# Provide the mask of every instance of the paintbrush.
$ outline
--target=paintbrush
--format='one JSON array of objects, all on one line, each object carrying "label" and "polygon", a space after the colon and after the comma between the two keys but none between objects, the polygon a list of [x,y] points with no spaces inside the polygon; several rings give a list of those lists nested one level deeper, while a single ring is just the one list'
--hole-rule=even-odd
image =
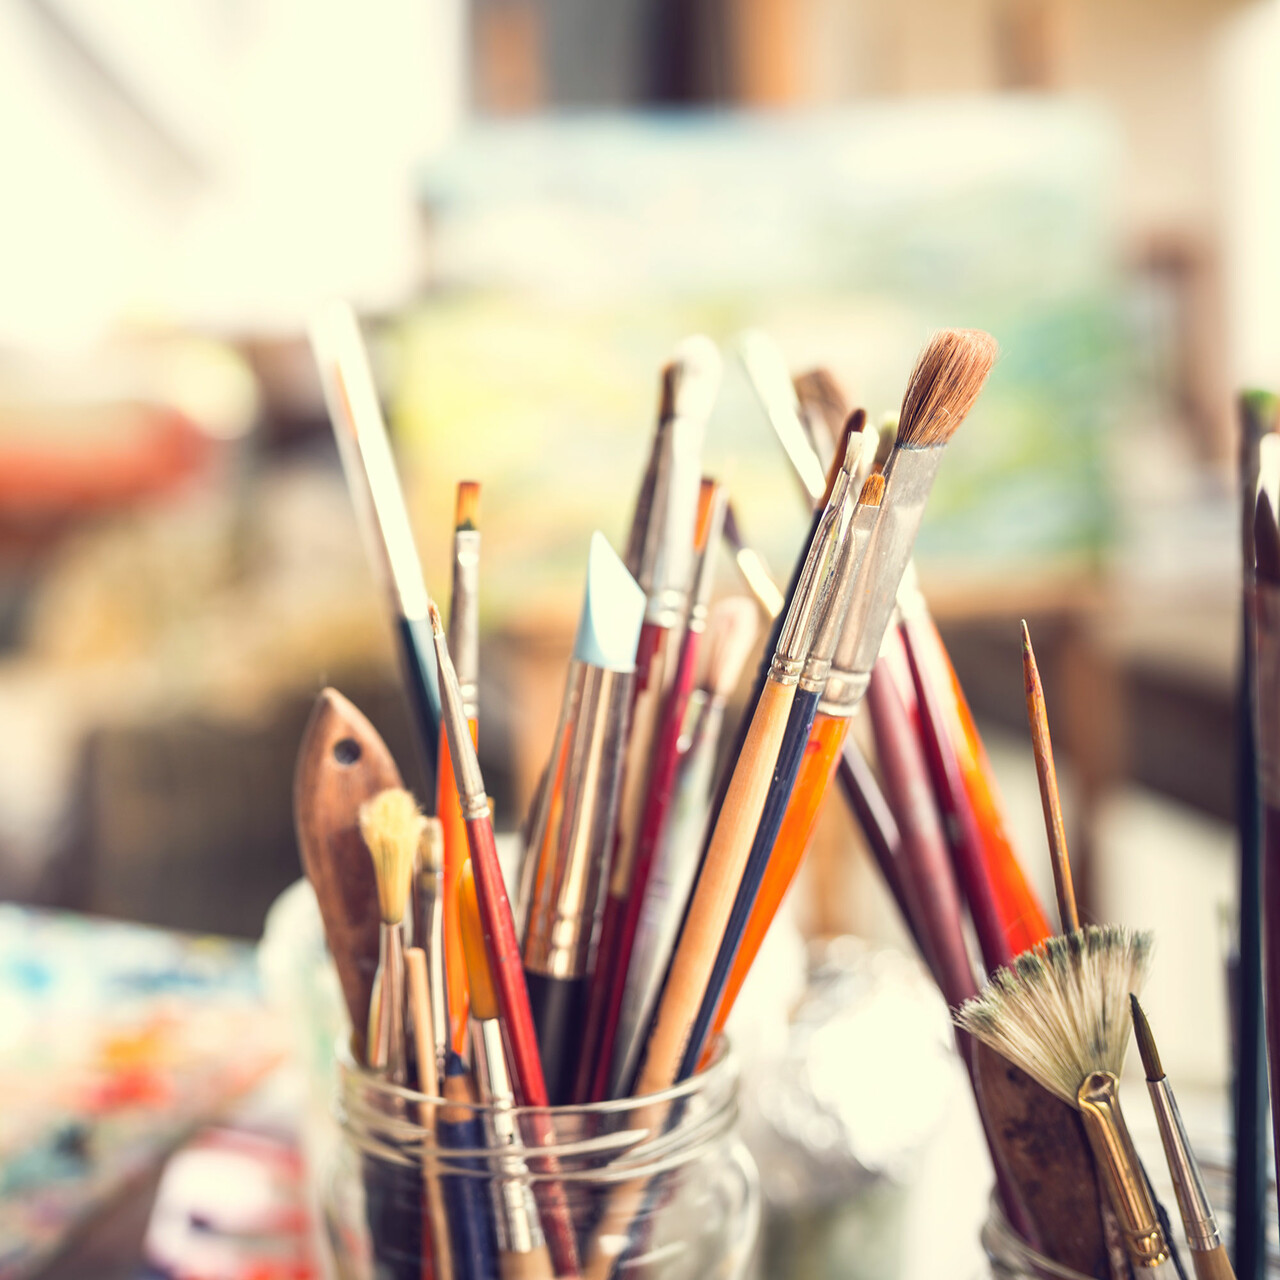
[{"label": "paintbrush", "polygon": [[444,940],[443,862],[444,844],[442,825],[437,818],[427,818],[424,824],[418,846],[414,877],[414,908],[415,934],[428,959],[428,988],[432,1021],[432,1055],[418,1062],[420,1086],[424,1092],[438,1092],[442,1086],[446,1052],[451,1045],[450,1034],[451,1010],[447,979],[447,965]]},{"label": "paintbrush", "polygon": [[[428,611],[440,677],[442,708],[467,835],[489,961],[508,1049],[517,1101],[523,1107],[546,1109],[549,1102],[515,928],[495,844],[488,800],[476,753],[467,730],[465,712],[438,610],[431,603]],[[544,1176],[534,1183],[544,1229],[557,1277],[578,1275],[577,1245],[563,1189],[555,1175],[554,1161],[540,1156],[532,1167]],[[532,1137],[539,1146],[552,1146],[556,1137],[544,1110],[531,1112],[529,1122]]]},{"label": "paintbrush", "polygon": [[374,868],[357,826],[359,807],[381,791],[402,786],[398,770],[382,739],[364,715],[336,690],[327,687],[318,696],[302,738],[295,772],[293,798],[296,833],[303,867],[315,892],[328,946],[334,961],[352,1029],[352,1052],[358,1063],[366,1060],[365,1040],[369,1019],[370,997],[378,962],[380,929]]},{"label": "paintbrush", "polygon": [[399,1085],[408,1081],[405,1028],[403,1017],[405,991],[403,923],[409,901],[414,862],[425,822],[412,795],[402,789],[389,789],[364,803],[358,813],[359,828],[374,865],[380,921],[379,959],[371,997],[367,1041],[369,1066]]},{"label": "paintbrush", "polygon": [[1042,946],[1019,956],[1011,968],[999,970],[980,996],[960,1008],[956,1023],[1027,1073],[1042,1086],[1079,1111],[1102,1180],[1116,1215],[1131,1263],[1140,1273],[1175,1277],[1170,1250],[1120,1108],[1118,1086],[1129,1036],[1129,1020],[1124,1014],[1128,996],[1141,985],[1150,955],[1150,936],[1114,927],[1091,926],[1049,939]]},{"label": "paintbrush", "polygon": [[783,595],[774,582],[761,556],[744,541],[731,501],[726,507],[723,535],[744,583],[766,617],[772,621],[780,615],[786,603]]},{"label": "paintbrush", "polygon": [[1131,1013],[1134,1031],[1189,1247],[1197,1280],[1235,1280],[1235,1276],[1219,1233],[1216,1218],[1203,1183],[1199,1167],[1185,1130],[1174,1094],[1162,1067],[1154,1037],[1136,994],[1130,993]]},{"label": "paintbrush", "polygon": [[491,1158],[489,1184],[496,1227],[499,1263],[503,1280],[551,1280],[551,1262],[528,1181],[528,1169],[522,1157],[513,1151],[523,1145],[514,1113],[515,1101],[503,1043],[497,1000],[490,975],[474,881],[469,861],[464,864],[459,886],[460,923],[471,998],[472,1053],[480,1098],[485,1107],[484,1119],[488,1148],[500,1154]]},{"label": "paintbrush", "polygon": [[483,1151],[487,1143],[467,1068],[458,1054],[449,1049],[444,1076],[444,1103],[437,1111],[436,1133],[446,1169],[457,1169],[442,1175],[443,1197],[450,1228],[453,1265],[459,1280],[498,1280],[498,1267],[490,1202],[485,1190],[485,1181],[489,1174],[486,1160],[477,1156],[445,1155],[450,1150],[465,1152]]},{"label": "paintbrush", "polygon": [[[433,1084],[429,1078],[419,1080],[419,1091],[425,1096],[418,1108],[420,1125],[428,1135],[423,1142],[424,1192],[426,1208],[423,1253],[423,1269],[425,1280],[453,1280],[454,1272],[450,1232],[439,1173],[431,1164],[431,1150],[436,1132],[436,1096],[442,1090],[443,1078]],[[417,1061],[420,1065],[434,1063],[436,1039],[433,1026],[426,951],[420,947],[409,947],[405,953],[408,996],[407,1009]]]},{"label": "paintbrush", "polygon": [[[476,738],[478,713],[479,645],[479,581],[480,535],[478,527],[480,484],[466,480],[457,486],[448,636],[473,742]],[[462,953],[457,911],[457,885],[462,863],[467,857],[466,832],[457,797],[448,745],[441,727],[436,807],[443,826],[443,967],[447,976],[450,1037],[453,1048],[460,1052],[466,1040],[468,1001],[466,968]]]},{"label": "paintbrush", "polygon": [[729,597],[712,607],[707,630],[707,659],[704,675],[689,701],[681,738],[669,817],[660,840],[639,919],[615,1042],[614,1069],[609,1094],[613,1099],[630,1094],[640,1052],[692,888],[704,842],[716,757],[726,708],[760,631],[756,604],[746,597]]},{"label": "paintbrush", "polygon": [[801,407],[801,414],[820,464],[827,467],[835,453],[843,426],[851,407],[836,377],[826,368],[818,367],[796,376],[792,382]]},{"label": "paintbrush", "polygon": [[309,326],[311,343],[346,478],[370,560],[393,602],[397,651],[417,739],[427,772],[434,779],[440,730],[440,709],[437,675],[427,628],[428,596],[376,390],[356,318],[348,303],[334,302],[318,313]]},{"label": "paintbrush", "polygon": [[[738,891],[682,1065],[682,1078],[693,1073],[726,1023],[737,994],[758,949],[758,941],[749,957],[743,953],[747,930],[754,924],[754,936],[762,940],[797,867],[805,845],[779,847],[781,831],[804,763],[815,755],[808,748],[816,714],[853,595],[856,578],[874,528],[884,487],[882,476],[870,477],[855,500],[852,477],[862,445],[861,429],[848,433],[844,464],[845,506],[848,525],[838,549],[833,588],[816,627],[813,643],[801,674],[769,790]],[[817,779],[806,779],[806,786],[824,792],[833,770],[826,766]],[[737,958],[743,958],[742,969],[735,975]],[[815,816],[821,794],[812,802]]]},{"label": "paintbrush", "polygon": [[585,592],[564,699],[561,736],[552,749],[559,803],[549,807],[546,829],[534,833],[530,847],[533,864],[522,961],[549,1095],[554,1106],[568,1103],[579,1064],[585,1017],[590,954],[603,876],[613,839],[637,644],[645,608],[645,596],[600,532],[592,536]]},{"label": "paintbrush", "polygon": [[659,1092],[675,1083],[733,905],[764,805],[800,677],[816,626],[834,586],[837,543],[849,533],[845,499],[838,476],[832,480],[833,497],[821,514],[804,559],[788,611],[741,749],[736,754],[724,801],[711,833],[666,980],[654,1014],[638,1076],[637,1093]]},{"label": "paintbrush", "polygon": [[650,759],[646,800],[635,848],[629,885],[610,959],[613,977],[603,998],[596,1058],[588,1097],[599,1101],[609,1096],[614,1063],[619,1051],[618,1038],[626,981],[655,854],[668,815],[679,754],[680,734],[695,681],[702,637],[705,632],[717,551],[727,495],[721,485],[703,479],[695,539],[696,563],[687,619],[672,679],[660,711]]},{"label": "paintbrush", "polygon": [[640,830],[649,791],[653,750],[663,703],[674,676],[683,623],[688,606],[700,480],[700,461],[705,427],[719,389],[722,368],[719,354],[711,340],[697,335],[683,341],[665,376],[660,420],[667,423],[654,489],[649,531],[636,577],[646,596],[646,611],[637,649],[635,679],[615,843],[600,922],[580,1064],[573,1097],[580,1102],[599,1100],[607,1083],[609,1036],[616,1028],[616,1004],[625,975],[623,924],[632,888]]}]

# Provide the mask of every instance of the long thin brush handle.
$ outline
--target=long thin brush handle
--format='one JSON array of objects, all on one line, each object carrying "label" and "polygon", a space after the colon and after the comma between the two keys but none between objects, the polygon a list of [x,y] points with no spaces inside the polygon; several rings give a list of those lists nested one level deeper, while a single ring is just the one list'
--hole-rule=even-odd
[{"label": "long thin brush handle", "polygon": [[601,1101],[608,1095],[623,998],[645,896],[657,849],[669,814],[679,754],[680,735],[695,680],[702,630],[688,629],[683,639],[675,674],[660,715],[649,774],[649,786],[635,854],[630,887],[616,930],[616,945],[611,959],[612,977],[607,987],[590,1100]]},{"label": "long thin brush handle", "polygon": [[417,741],[429,782],[434,782],[438,768],[438,747],[441,731],[441,706],[438,689],[438,676],[430,626],[427,618],[408,618],[401,616],[396,619],[395,631],[401,670]]},{"label": "long thin brush handle", "polygon": [[694,1073],[705,1050],[710,1047],[710,1033],[744,933],[753,910],[794,789],[809,738],[821,692],[801,689],[794,696],[764,805],[746,864],[679,1070],[679,1078],[684,1079]]},{"label": "long thin brush handle", "polygon": [[708,1041],[708,1052],[722,1032],[742,986],[799,868],[813,831],[822,802],[837,768],[850,719],[817,713],[800,764],[796,782],[724,989]]},{"label": "long thin brush handle", "polygon": [[960,776],[958,761],[944,719],[944,713],[930,672],[925,668],[922,652],[928,637],[920,635],[920,623],[907,620],[901,628],[919,708],[920,736],[936,797],[946,819],[946,833],[952,864],[975,928],[988,973],[1011,963],[1014,953],[1007,938],[985,862],[981,835]]},{"label": "long thin brush handle", "polygon": [[674,1084],[694,1020],[705,991],[759,821],[797,687],[769,680],[761,693],[742,750],[738,755],[721,813],[712,834],[648,1040],[637,1087],[637,1094],[656,1092]]},{"label": "long thin brush handle", "polygon": [[[549,1104],[518,941],[489,817],[485,816],[467,820],[467,832],[487,953],[511,1061],[513,1081],[520,1106],[545,1109]],[[578,1275],[576,1240],[562,1183],[543,1177],[535,1180],[535,1191],[549,1248],[559,1276]],[[534,1110],[528,1119],[537,1146],[554,1145],[555,1135],[545,1110]],[[529,1162],[536,1172],[554,1174],[553,1162],[539,1157]]]}]

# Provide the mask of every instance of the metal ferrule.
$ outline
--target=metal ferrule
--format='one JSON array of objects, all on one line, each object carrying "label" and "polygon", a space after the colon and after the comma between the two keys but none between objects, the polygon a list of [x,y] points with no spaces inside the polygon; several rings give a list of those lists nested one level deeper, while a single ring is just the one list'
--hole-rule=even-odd
[{"label": "metal ferrule", "polygon": [[727,492],[721,486],[712,500],[714,504],[708,519],[706,542],[696,561],[691,589],[687,626],[690,631],[701,632],[705,630],[709,612],[709,602],[714,582],[717,552],[722,532],[727,504]]},{"label": "metal ferrule", "polygon": [[454,661],[464,708],[469,719],[475,719],[478,703],[479,656],[479,629],[478,608],[479,592],[480,534],[478,530],[455,531],[454,540],[451,605],[447,636],[449,648]]},{"label": "metal ferrule", "polygon": [[1084,1079],[1077,1093],[1077,1103],[1101,1179],[1106,1187],[1119,1222],[1126,1248],[1134,1265],[1142,1269],[1159,1267],[1170,1255],[1136,1152],[1119,1106],[1117,1077],[1109,1072],[1094,1072]]},{"label": "metal ferrule", "polygon": [[827,682],[838,641],[843,632],[853,597],[853,590],[859,566],[867,545],[867,537],[857,538],[855,507],[849,501],[847,521],[839,537],[832,589],[818,622],[810,652],[799,682],[799,689],[813,693],[823,692]]},{"label": "metal ferrule", "polygon": [[439,892],[441,876],[435,873],[436,891],[424,903],[428,908],[424,948],[428,958],[428,994],[431,1008],[433,1040],[436,1060],[437,1079],[442,1087],[450,1041],[450,1011],[447,979],[444,969],[444,926],[443,895]]},{"label": "metal ferrule", "polygon": [[541,845],[546,851],[545,865],[539,867],[534,880],[524,944],[524,965],[534,972],[559,979],[585,976],[602,884],[602,874],[613,837],[626,736],[618,731],[626,719],[634,675],[580,664],[575,676],[581,686],[576,715],[570,727],[559,828]]},{"label": "metal ferrule", "polygon": [[943,453],[942,446],[922,450],[896,449],[886,472],[886,489],[878,513],[866,517],[873,525],[855,584],[854,597],[834,658],[821,709],[828,714],[849,716],[862,698],[894,610],[897,589],[911,554],[924,509]]},{"label": "metal ferrule", "polygon": [[500,1024],[497,1019],[472,1022],[472,1046],[480,1096],[485,1103],[484,1120],[487,1140],[498,1175],[488,1179],[493,1204],[498,1250],[505,1253],[528,1253],[542,1246],[544,1239],[529,1185],[527,1164],[519,1155],[502,1153],[523,1146],[514,1112],[515,1098],[506,1062]]},{"label": "metal ferrule", "polygon": [[842,513],[849,491],[849,476],[842,470],[839,474],[831,497],[822,515],[807,552],[792,600],[784,621],[769,669],[768,678],[776,684],[797,684],[814,639],[816,627],[832,594],[834,575],[831,571],[842,527]]},{"label": "metal ferrule", "polygon": [[379,932],[379,960],[370,1000],[370,1014],[367,1038],[367,1057],[369,1067],[382,1073],[394,1083],[402,1084],[407,1081],[404,1018],[405,965],[401,926],[382,921]]},{"label": "metal ferrule", "polygon": [[658,520],[651,580],[646,589],[648,597],[645,619],[661,626],[673,627],[680,622],[688,605],[693,565],[693,542],[701,480],[700,461],[703,424],[688,417],[676,417],[667,436],[668,454],[666,471],[665,502]]},{"label": "metal ferrule", "polygon": [[1148,1087],[1172,1179],[1175,1193],[1190,1249],[1201,1252],[1218,1248],[1222,1244],[1215,1216],[1185,1130],[1175,1098],[1165,1078],[1158,1081],[1148,1081]]}]

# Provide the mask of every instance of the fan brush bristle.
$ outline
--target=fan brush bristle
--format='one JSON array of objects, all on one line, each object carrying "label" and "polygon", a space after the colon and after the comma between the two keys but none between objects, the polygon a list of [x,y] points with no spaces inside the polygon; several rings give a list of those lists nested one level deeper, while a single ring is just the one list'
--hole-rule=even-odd
[{"label": "fan brush bristle", "polygon": [[899,447],[922,449],[947,443],[976,402],[999,352],[995,339],[983,330],[941,330],[932,337],[919,357],[910,377],[901,410],[897,436]]},{"label": "fan brush bristle", "polygon": [[1075,1107],[1080,1083],[1093,1072],[1121,1073],[1131,1028],[1129,996],[1141,988],[1150,958],[1152,935],[1114,926],[1091,926],[1051,939],[1017,957],[1010,968],[998,970],[982,993],[962,1006],[955,1017],[958,1025],[1033,1077],[1041,1085]]},{"label": "fan brush bristle", "polygon": [[383,791],[361,805],[358,815],[359,829],[373,861],[381,920],[394,926],[402,921],[405,913],[415,858],[425,823],[412,795],[405,790],[394,788]]}]

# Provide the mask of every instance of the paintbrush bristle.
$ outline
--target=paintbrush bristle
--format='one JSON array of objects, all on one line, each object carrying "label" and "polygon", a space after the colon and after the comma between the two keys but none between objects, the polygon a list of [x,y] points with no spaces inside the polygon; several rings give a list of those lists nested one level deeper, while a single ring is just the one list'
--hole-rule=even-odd
[{"label": "paintbrush bristle", "polygon": [[399,924],[404,917],[415,859],[425,820],[411,794],[403,789],[391,788],[381,792],[360,806],[358,813],[359,830],[373,861],[380,915],[383,922],[392,925]]},{"label": "paintbrush bristle", "polygon": [[433,637],[437,636],[442,637],[446,634],[442,618],[439,610],[434,601],[428,601],[428,609],[429,619]]},{"label": "paintbrush bristle", "polygon": [[1165,1076],[1156,1044],[1147,1019],[1136,994],[1130,992],[1130,1005],[1134,1034],[1146,1077],[1149,1082],[1157,1082]]},{"label": "paintbrush bristle", "polygon": [[461,481],[457,487],[455,514],[455,532],[475,531],[478,527],[479,504],[481,487],[479,482],[471,481]]},{"label": "paintbrush bristle", "polygon": [[711,518],[717,486],[717,482],[709,477],[703,477],[700,484],[694,538],[694,550],[700,554],[705,549],[710,528]]},{"label": "paintbrush bristle", "polygon": [[867,418],[866,409],[856,408],[847,418],[844,429],[843,446],[844,469],[852,473],[859,464],[865,444],[865,429]]},{"label": "paintbrush bristle", "polygon": [[881,473],[868,476],[862,487],[858,500],[859,506],[881,506],[886,486],[884,477]]},{"label": "paintbrush bristle", "polygon": [[422,871],[429,873],[438,873],[443,869],[444,851],[444,833],[442,821],[434,816],[425,816],[417,850],[417,864]]},{"label": "paintbrush bristle", "polygon": [[492,980],[471,860],[467,858],[461,869],[458,890],[458,906],[461,935],[469,988],[471,1013],[477,1020],[486,1021],[499,1017],[498,1002]]},{"label": "paintbrush bristle", "polygon": [[1121,1075],[1129,1035],[1128,996],[1142,986],[1150,958],[1151,935],[1113,926],[1092,926],[1050,939],[1017,957],[1009,968],[999,969],[979,996],[966,1002],[955,1015],[958,1025],[1020,1068],[1055,1095],[1075,1106],[1079,1084],[1094,1071]]},{"label": "paintbrush bristle", "polygon": [[588,560],[586,588],[573,653],[575,660],[610,671],[625,672],[634,670],[638,642],[646,605],[645,594],[602,534],[598,531],[592,535]]},{"label": "paintbrush bristle", "polygon": [[931,338],[920,355],[909,379],[901,410],[897,435],[898,446],[911,449],[922,449],[946,444],[976,402],[994,363],[998,350],[995,339],[984,331],[949,329],[940,331]]},{"label": "paintbrush bristle", "polygon": [[671,362],[664,368],[662,415],[689,418],[704,423],[710,415],[719,391],[723,369],[723,361],[717,346],[708,336],[696,334],[685,338],[676,346]]},{"label": "paintbrush bristle", "polygon": [[754,602],[746,596],[734,596],[720,600],[711,609],[708,622],[706,675],[702,683],[716,698],[727,699],[734,692],[746,662],[754,647],[760,628],[758,611]]}]

